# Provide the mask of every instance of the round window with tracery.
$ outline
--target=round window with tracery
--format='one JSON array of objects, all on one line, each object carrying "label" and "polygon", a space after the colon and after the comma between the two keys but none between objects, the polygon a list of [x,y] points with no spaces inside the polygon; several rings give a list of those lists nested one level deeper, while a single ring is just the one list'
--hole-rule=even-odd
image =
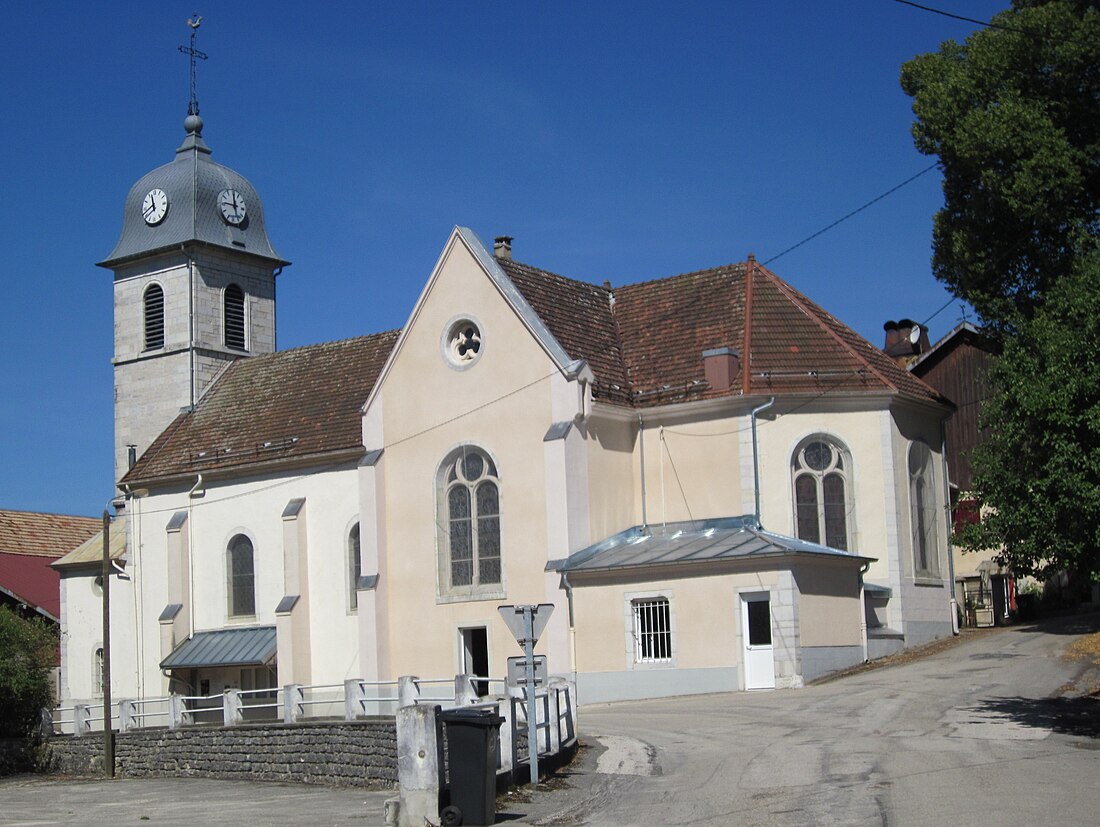
[{"label": "round window with tracery", "polygon": [[448,326],[443,343],[444,354],[450,363],[459,368],[469,367],[480,357],[483,345],[480,327],[476,322],[468,318],[461,318]]}]

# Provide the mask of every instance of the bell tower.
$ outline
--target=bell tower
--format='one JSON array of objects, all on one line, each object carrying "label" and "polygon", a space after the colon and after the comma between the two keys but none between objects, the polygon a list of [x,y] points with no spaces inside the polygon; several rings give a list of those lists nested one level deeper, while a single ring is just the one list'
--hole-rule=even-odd
[{"label": "bell tower", "polygon": [[195,59],[207,57],[195,48],[195,34],[201,18],[188,21],[192,30],[190,47],[179,48],[191,57],[191,98],[184,124],[185,136],[172,161],[144,175],[131,188],[125,202],[121,236],[112,251],[99,265],[114,272],[114,330],[115,480],[120,479],[129,468],[130,445],[139,457],[179,414],[195,404],[224,367],[233,360],[276,350],[275,279],[285,265],[267,237],[261,201],[252,185],[238,173],[213,161],[205,140],[195,89]]}]

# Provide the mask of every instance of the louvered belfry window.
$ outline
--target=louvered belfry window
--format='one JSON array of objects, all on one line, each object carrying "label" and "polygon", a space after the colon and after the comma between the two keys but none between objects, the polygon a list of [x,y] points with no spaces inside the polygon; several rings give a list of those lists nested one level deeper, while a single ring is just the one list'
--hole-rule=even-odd
[{"label": "louvered belfry window", "polygon": [[163,348],[164,344],[164,293],[160,285],[152,284],[144,292],[144,350]]},{"label": "louvered belfry window", "polygon": [[224,296],[224,330],[226,347],[237,350],[246,350],[245,322],[245,298],[243,290],[235,283],[226,288]]}]

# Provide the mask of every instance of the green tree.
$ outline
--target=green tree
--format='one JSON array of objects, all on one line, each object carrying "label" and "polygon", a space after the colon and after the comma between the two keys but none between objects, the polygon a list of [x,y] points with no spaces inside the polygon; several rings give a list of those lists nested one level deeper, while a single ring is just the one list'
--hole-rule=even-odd
[{"label": "green tree", "polygon": [[1063,568],[1095,579],[1100,573],[1100,253],[1080,260],[1031,318],[1020,322],[1013,335],[1004,338],[1002,355],[990,372],[990,395],[980,413],[989,437],[971,455],[977,499],[989,509],[981,523],[967,526],[954,540],[968,551],[999,550],[999,558],[1019,574],[1032,573],[1044,579]]},{"label": "green tree", "polygon": [[944,179],[944,206],[934,218],[933,272],[955,295],[969,302],[994,330],[1011,329],[1020,318],[1028,318],[1080,257],[1095,247],[1100,221],[1100,12],[1095,3],[1078,0],[1015,0],[1010,9],[993,17],[993,27],[977,31],[962,44],[948,39],[937,52],[920,55],[902,66],[902,89],[913,98],[915,146],[923,153],[938,156]]},{"label": "green tree", "polygon": [[57,638],[52,628],[40,619],[27,620],[21,617],[6,606],[0,606],[0,737],[18,737],[31,734],[39,719],[39,711],[51,703],[49,671],[54,663],[57,647]]}]

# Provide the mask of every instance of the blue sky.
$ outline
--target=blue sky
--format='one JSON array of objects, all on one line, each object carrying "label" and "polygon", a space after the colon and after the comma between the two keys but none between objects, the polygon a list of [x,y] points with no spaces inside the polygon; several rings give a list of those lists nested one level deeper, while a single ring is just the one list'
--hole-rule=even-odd
[{"label": "blue sky", "polygon": [[[896,81],[903,60],[969,34],[975,26],[885,0],[716,2],[652,3],[218,3],[205,10],[198,45],[211,58],[199,64],[199,101],[214,159],[248,176],[263,200],[269,232],[278,252],[293,263],[278,280],[278,341],[282,348],[364,334],[403,324],[453,224],[469,225],[489,244],[494,235],[513,234],[515,258],[564,275],[618,285],[741,260],[751,251],[765,261],[929,165],[912,146],[910,102]],[[189,99],[187,59],[175,48],[187,42],[190,7],[171,3],[89,3],[76,1],[9,4],[0,56],[7,150],[0,161],[5,301],[1,303],[0,507],[95,515],[112,495],[112,289],[110,272],[93,266],[110,252],[120,232],[124,195],[143,173],[172,159]],[[941,203],[940,176],[934,171],[769,266],[866,337],[881,345],[883,321],[906,316],[923,322],[949,299],[929,271],[931,216]],[[987,21],[1007,1],[942,0],[941,9]],[[928,322],[935,341],[961,318],[957,302]]]}]

